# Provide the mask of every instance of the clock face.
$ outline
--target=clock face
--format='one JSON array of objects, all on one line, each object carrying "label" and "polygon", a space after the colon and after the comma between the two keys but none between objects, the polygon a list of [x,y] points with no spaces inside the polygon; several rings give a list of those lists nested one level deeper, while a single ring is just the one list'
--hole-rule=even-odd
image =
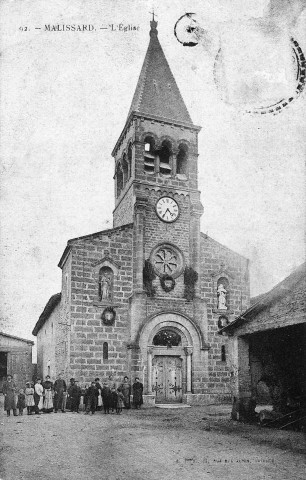
[{"label": "clock face", "polygon": [[177,202],[173,199],[169,197],[163,197],[158,200],[158,201],[156,205],[156,212],[159,218],[163,221],[168,223],[173,222],[178,218],[179,212],[179,208]]}]

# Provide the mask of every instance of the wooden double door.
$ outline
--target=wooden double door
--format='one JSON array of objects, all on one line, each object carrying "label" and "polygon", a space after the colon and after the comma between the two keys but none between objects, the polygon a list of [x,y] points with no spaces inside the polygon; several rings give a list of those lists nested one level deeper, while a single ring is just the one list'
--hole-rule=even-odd
[{"label": "wooden double door", "polygon": [[164,356],[154,356],[152,363],[152,389],[155,393],[156,397],[156,403],[175,403],[182,402],[182,360],[180,357],[172,356]]}]

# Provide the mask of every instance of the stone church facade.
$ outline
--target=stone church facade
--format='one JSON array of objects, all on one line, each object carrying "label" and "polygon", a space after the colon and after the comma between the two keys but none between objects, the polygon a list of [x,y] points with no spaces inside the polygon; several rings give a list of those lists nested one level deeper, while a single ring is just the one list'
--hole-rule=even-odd
[{"label": "stone church facade", "polygon": [[178,402],[201,403],[224,400],[230,396],[231,365],[227,350],[227,339],[217,334],[218,330],[243,312],[249,305],[248,260],[200,232],[200,221],[203,211],[198,188],[198,134],[201,128],[193,124],[158,40],[157,22],[151,21],[150,41],[126,123],[112,153],[115,165],[115,208],[113,214],[113,228],[70,240],[59,262],[62,273],[62,292],[51,297],[33,331],[38,339],[38,364],[41,374],[64,372],[67,378],[73,376],[84,384],[98,376],[102,380],[121,381],[125,374],[133,380],[137,375],[144,384],[146,402]]}]

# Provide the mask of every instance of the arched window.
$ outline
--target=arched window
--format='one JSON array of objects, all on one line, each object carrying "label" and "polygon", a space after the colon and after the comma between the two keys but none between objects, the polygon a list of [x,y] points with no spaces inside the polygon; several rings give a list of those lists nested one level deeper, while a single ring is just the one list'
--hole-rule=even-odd
[{"label": "arched window", "polygon": [[225,362],[226,360],[226,354],[225,345],[222,345],[221,348],[221,361]]},{"label": "arched window", "polygon": [[106,266],[105,266],[100,269],[99,274],[99,300],[102,301],[109,301],[112,299],[113,293],[113,278],[114,276],[113,271],[110,267]]},{"label": "arched window", "polygon": [[160,162],[159,166],[159,170],[162,175],[166,176],[170,176],[171,174],[172,167],[171,166],[171,145],[167,142],[164,141],[161,148],[158,153]]},{"label": "arched window", "polygon": [[129,168],[128,167],[128,163],[126,157],[126,155],[124,154],[122,162],[123,180],[123,186],[125,186],[127,182],[129,177],[128,176],[128,172]]},{"label": "arched window", "polygon": [[217,306],[218,310],[222,310],[226,311],[229,309],[230,301],[229,280],[225,277],[221,277],[218,279],[217,286]]},{"label": "arched window", "polygon": [[65,281],[66,295],[68,298],[69,294],[69,290],[68,279],[68,274],[65,275]]},{"label": "arched window", "polygon": [[179,147],[179,151],[177,157],[177,174],[182,175],[187,175],[187,147],[184,145],[180,145]]},{"label": "arched window", "polygon": [[132,147],[131,142],[128,147],[127,162],[128,160],[128,180],[131,176],[132,162]]},{"label": "arched window", "polygon": [[170,348],[174,346],[178,346],[181,345],[181,338],[179,334],[173,330],[167,329],[166,330],[162,330],[160,331],[154,336],[153,341],[153,345],[160,346],[166,346]]},{"label": "arched window", "polygon": [[144,143],[144,171],[148,174],[153,174],[155,171],[155,157],[154,140],[153,138],[149,136],[145,138]]},{"label": "arched window", "polygon": [[121,164],[119,163],[117,167],[116,173],[117,187],[117,196],[118,198],[123,188],[123,174]]},{"label": "arched window", "polygon": [[108,344],[109,343],[105,342],[103,344],[103,360],[108,360]]}]

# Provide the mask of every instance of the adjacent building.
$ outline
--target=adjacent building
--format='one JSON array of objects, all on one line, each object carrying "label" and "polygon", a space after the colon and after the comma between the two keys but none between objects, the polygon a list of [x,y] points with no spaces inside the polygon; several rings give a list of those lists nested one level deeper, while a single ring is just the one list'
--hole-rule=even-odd
[{"label": "adjacent building", "polygon": [[0,390],[1,392],[3,383],[6,379],[7,375],[12,375],[15,384],[20,388],[25,387],[26,381],[31,381],[34,373],[34,366],[32,363],[32,350],[34,343],[33,341],[14,336],[0,331]]},{"label": "adjacent building", "polygon": [[258,404],[271,404],[280,411],[284,411],[287,403],[293,401],[305,401],[306,397],[306,266],[304,262],[299,268],[268,292],[255,298],[253,304],[246,311],[230,324],[221,329],[220,334],[229,336],[229,348],[232,355],[235,374],[235,396],[246,409],[251,399]]}]

